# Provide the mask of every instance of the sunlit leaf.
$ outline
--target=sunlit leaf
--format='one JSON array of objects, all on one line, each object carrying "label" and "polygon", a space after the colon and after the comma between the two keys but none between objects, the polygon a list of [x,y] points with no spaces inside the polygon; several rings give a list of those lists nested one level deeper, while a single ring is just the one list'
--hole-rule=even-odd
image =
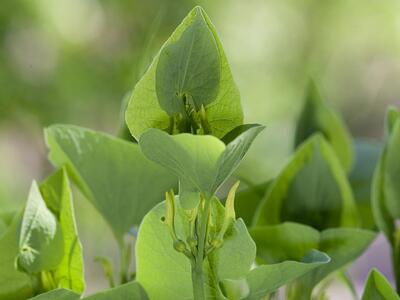
[{"label": "sunlit leaf", "polygon": [[400,298],[391,286],[385,277],[374,268],[369,274],[366,285],[364,289],[363,295],[361,299],[364,300],[399,300]]}]

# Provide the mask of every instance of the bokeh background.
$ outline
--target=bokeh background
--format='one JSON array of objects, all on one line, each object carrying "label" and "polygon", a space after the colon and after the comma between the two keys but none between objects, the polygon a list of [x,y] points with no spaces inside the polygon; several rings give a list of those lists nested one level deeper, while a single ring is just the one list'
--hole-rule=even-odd
[{"label": "bokeh background", "polygon": [[[121,130],[121,106],[124,95],[132,89],[163,42],[193,6],[199,4],[205,8],[216,26],[241,93],[246,121],[267,124],[267,130],[259,137],[239,170],[256,182],[262,182],[276,175],[287,160],[293,148],[294,126],[302,105],[306,85],[310,75],[316,82],[324,98],[342,114],[354,137],[381,141],[384,112],[389,104],[400,106],[400,2],[396,0],[337,0],[333,1],[303,0],[194,1],[190,0],[116,0],[112,1],[90,0],[2,0],[0,6],[0,210],[22,209],[32,179],[43,179],[52,169],[47,161],[42,128],[53,123],[70,123],[116,134]],[[76,209],[84,246],[87,268],[88,294],[107,286],[100,269],[93,261],[96,255],[108,255],[117,261],[116,250],[110,231],[90,205],[77,194]],[[361,289],[366,271],[371,265],[376,265],[390,277],[389,255],[383,239],[378,239],[372,252],[358,262],[351,273]],[[347,299],[336,292],[343,289],[337,285],[334,299]]]}]

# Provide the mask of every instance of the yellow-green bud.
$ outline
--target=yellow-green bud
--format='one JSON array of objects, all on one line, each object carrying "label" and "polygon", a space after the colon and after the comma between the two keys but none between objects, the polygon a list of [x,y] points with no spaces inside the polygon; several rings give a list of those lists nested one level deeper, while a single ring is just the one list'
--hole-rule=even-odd
[{"label": "yellow-green bud", "polygon": [[181,240],[176,240],[173,244],[174,249],[179,252],[184,252],[186,249],[186,244]]}]

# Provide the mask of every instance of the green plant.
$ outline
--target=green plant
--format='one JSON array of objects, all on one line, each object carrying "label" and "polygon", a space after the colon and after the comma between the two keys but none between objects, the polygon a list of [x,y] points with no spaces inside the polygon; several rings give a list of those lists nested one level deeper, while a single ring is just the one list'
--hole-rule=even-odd
[{"label": "green plant", "polygon": [[[24,211],[0,216],[0,299],[94,299],[197,299],[275,299],[281,286],[286,286],[285,297],[294,300],[327,299],[326,286],[337,276],[351,285],[344,268],[357,258],[375,238],[374,224],[367,219],[372,214],[370,205],[365,205],[371,178],[371,165],[376,161],[369,159],[368,172],[362,162],[365,152],[353,149],[348,131],[337,113],[324,103],[312,85],[297,126],[295,141],[296,149],[290,161],[275,178],[258,185],[241,188],[234,173],[254,141],[265,128],[258,124],[244,124],[239,94],[215,29],[203,10],[197,6],[187,16],[163,46],[131,94],[126,109],[126,123],[135,141],[128,141],[88,129],[67,125],[54,125],[45,129],[45,139],[49,152],[49,160],[58,169],[40,184],[33,182]],[[82,295],[85,288],[82,249],[75,221],[70,180],[101,215],[112,230],[120,251],[120,273],[117,281],[109,258],[97,257],[110,284],[110,289],[88,297]],[[398,111],[391,109],[388,114],[386,142],[374,176],[373,205],[377,225],[387,236],[393,248],[394,266],[398,261],[398,234],[393,224],[397,216],[399,194],[396,184],[399,174],[397,161],[400,120]],[[362,299],[399,299],[388,283],[377,271],[371,271]],[[135,241],[135,268],[131,258]],[[354,152],[357,163],[352,167]]]}]

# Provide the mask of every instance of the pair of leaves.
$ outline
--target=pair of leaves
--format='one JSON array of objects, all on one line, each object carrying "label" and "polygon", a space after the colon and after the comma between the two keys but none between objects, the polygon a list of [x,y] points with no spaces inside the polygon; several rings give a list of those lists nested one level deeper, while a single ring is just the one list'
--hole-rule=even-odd
[{"label": "pair of leaves", "polygon": [[[203,268],[206,275],[206,289],[209,299],[226,299],[219,286],[223,286],[225,293],[230,295],[230,299],[259,299],[286,283],[329,260],[324,254],[314,252],[315,256],[306,258],[303,262],[286,262],[282,264],[260,266],[250,272],[250,269],[255,257],[255,245],[248,233],[246,227],[241,219],[237,219],[225,235],[222,247],[211,253],[205,261]],[[136,246],[137,260],[137,279],[147,291],[151,299],[191,299],[193,295],[191,277],[191,266],[189,260],[183,255],[172,248],[173,241],[164,222],[165,206],[163,202],[153,209],[144,219],[140,227]],[[184,240],[189,234],[189,214],[176,202],[176,213],[175,224],[178,237]],[[216,224],[210,231],[211,236],[214,231],[218,231],[218,227],[224,213],[224,209],[217,198],[212,199],[212,224]],[[233,291],[239,291],[237,295],[232,295]],[[240,291],[242,284],[245,292]]]},{"label": "pair of leaves", "polygon": [[333,227],[355,227],[359,224],[358,216],[351,189],[344,171],[331,147],[321,135],[316,134],[303,143],[297,150],[291,160],[274,181],[260,204],[254,220],[255,225],[267,225],[278,224],[287,221],[305,224],[320,230]]},{"label": "pair of leaves", "polygon": [[376,270],[374,268],[369,274],[365,288],[361,300],[399,300],[400,298],[383,275]]},{"label": "pair of leaves", "polygon": [[[82,300],[106,300],[110,299],[117,300],[124,300],[128,299],[133,300],[147,300],[148,298],[145,292],[141,286],[136,282],[131,282],[121,286],[86,297],[82,298]],[[77,300],[81,299],[79,294],[77,294],[70,290],[66,289],[58,289],[42,294],[30,299],[33,300],[51,300],[55,299],[60,300]]]},{"label": "pair of leaves", "polygon": [[[48,177],[40,186],[33,182],[22,220],[19,238],[19,252],[17,258],[17,264],[20,269],[31,275],[35,275],[43,271],[50,271],[54,279],[56,286],[66,288],[82,293],[84,289],[83,266],[82,248],[79,240],[76,226],[72,199],[72,195],[67,175],[63,168]],[[41,287],[46,289],[46,286]]]},{"label": "pair of leaves", "polygon": [[314,134],[319,132],[324,136],[331,145],[345,170],[349,171],[352,165],[353,155],[353,149],[349,132],[339,114],[325,104],[314,83],[312,81],[309,85],[304,106],[297,124],[295,136],[295,146],[297,147],[309,137]]},{"label": "pair of leaves", "polygon": [[[232,129],[242,124],[243,117],[238,90],[233,80],[231,72],[220,41],[219,40],[214,27],[206,14],[200,7],[196,7],[187,16],[164,44],[147,71],[135,87],[126,111],[126,122],[133,136],[138,140],[141,134],[150,128],[155,128],[170,131],[171,123],[171,117],[184,109],[183,97],[198,111],[203,104],[210,132],[215,136],[221,138]],[[172,133],[182,132],[176,129]]]},{"label": "pair of leaves", "polygon": [[228,178],[237,167],[247,152],[251,144],[257,135],[263,130],[263,126],[254,124],[247,130],[238,136],[227,145],[215,137],[211,136],[199,136],[188,134],[182,134],[171,136],[161,130],[155,129],[149,129],[140,137],[139,144],[145,156],[169,170],[180,179],[180,199],[183,207],[187,209],[194,208],[198,203],[200,197],[193,196],[203,192],[207,199],[212,197],[221,184]]},{"label": "pair of leaves", "polygon": [[163,193],[176,185],[177,180],[167,171],[145,158],[141,152],[138,145],[98,132],[74,126],[60,125],[55,125],[45,129],[46,142],[50,152],[49,157],[52,163],[57,166],[65,165],[69,174],[83,193],[105,219],[113,231],[117,240],[121,245],[124,233],[128,233],[131,228],[139,225],[143,217],[152,207],[163,199]]},{"label": "pair of leaves", "polygon": [[375,233],[367,230],[346,228],[337,228],[327,229],[320,232],[311,227],[305,225],[293,223],[284,223],[278,225],[254,227],[249,231],[257,246],[257,256],[262,262],[271,263],[280,263],[289,260],[299,261],[308,253],[312,250],[316,249],[325,253],[331,258],[330,262],[311,271],[297,280],[296,284],[302,286],[301,294],[310,295],[314,286],[331,273],[339,269],[359,256],[365,250],[375,237]]}]

